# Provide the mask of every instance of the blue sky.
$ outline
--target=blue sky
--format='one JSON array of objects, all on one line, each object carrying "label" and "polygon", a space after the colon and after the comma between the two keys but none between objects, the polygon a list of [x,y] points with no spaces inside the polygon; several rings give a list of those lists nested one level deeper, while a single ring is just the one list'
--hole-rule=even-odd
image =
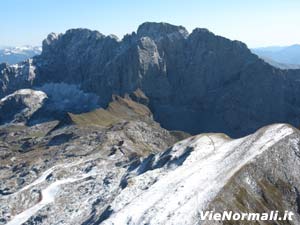
[{"label": "blue sky", "polygon": [[115,34],[120,37],[137,29],[138,25],[145,21],[166,22],[178,25],[184,25],[190,32],[196,27],[204,27],[219,35],[244,42],[250,47],[256,47],[274,45],[287,45],[300,43],[300,0],[146,0],[41,0],[1,0],[0,11],[0,46],[12,46],[29,44],[32,45],[40,45],[43,39],[51,32],[59,33],[64,32],[68,29],[82,27],[97,30],[104,34]]}]

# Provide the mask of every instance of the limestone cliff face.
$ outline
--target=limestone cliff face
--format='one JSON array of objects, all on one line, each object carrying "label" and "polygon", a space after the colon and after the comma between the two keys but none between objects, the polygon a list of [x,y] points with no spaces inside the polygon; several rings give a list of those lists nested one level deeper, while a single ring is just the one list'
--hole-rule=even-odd
[{"label": "limestone cliff face", "polygon": [[113,35],[105,36],[96,31],[92,31],[85,29],[75,29],[69,30],[64,34],[51,34],[43,41],[43,51],[41,55],[12,67],[2,64],[0,78],[0,98],[21,88],[38,88],[49,83],[64,83],[70,85],[75,85],[84,92],[96,94],[99,98],[97,103],[102,106],[107,106],[113,94],[122,95],[126,93],[130,94],[138,89],[142,90],[149,99],[149,106],[154,114],[155,119],[161,123],[165,128],[188,131],[192,133],[207,132],[224,132],[232,136],[241,136],[249,133],[264,125],[275,122],[288,122],[294,125],[299,126],[300,102],[298,97],[300,90],[299,86],[300,70],[279,70],[269,65],[250,52],[245,44],[217,36],[205,29],[196,29],[189,35],[184,27],[161,23],[144,23],[134,32],[119,40]]}]

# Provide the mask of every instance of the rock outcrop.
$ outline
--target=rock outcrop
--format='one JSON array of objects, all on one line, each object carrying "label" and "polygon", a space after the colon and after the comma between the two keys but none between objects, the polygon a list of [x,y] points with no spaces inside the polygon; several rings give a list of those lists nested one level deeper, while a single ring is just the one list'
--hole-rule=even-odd
[{"label": "rock outcrop", "polygon": [[37,111],[43,106],[47,98],[47,96],[44,92],[40,91],[36,91],[29,89],[21,89],[5,97],[0,100],[0,124],[9,123],[25,123],[32,118]]}]

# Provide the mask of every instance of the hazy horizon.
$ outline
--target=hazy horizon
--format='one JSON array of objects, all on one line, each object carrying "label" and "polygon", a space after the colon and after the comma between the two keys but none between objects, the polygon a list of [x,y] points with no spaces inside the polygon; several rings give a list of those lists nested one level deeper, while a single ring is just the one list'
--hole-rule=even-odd
[{"label": "hazy horizon", "polygon": [[0,38],[0,46],[17,46],[30,45],[34,46],[41,45],[43,39],[51,32],[62,33],[71,28],[87,28],[92,30],[96,30],[106,35],[112,34],[116,35],[121,39],[126,34],[137,30],[137,27],[144,22],[166,22],[172,24],[185,26],[190,33],[195,27],[206,28],[217,35],[223,36],[232,40],[238,40],[246,43],[249,48],[254,48],[270,46],[287,46],[300,43],[300,14],[298,13],[300,6],[300,2],[292,0],[265,0],[261,1],[255,0],[246,3],[236,0],[206,1],[192,0],[185,2],[178,0],[167,0],[163,1],[155,0],[141,4],[141,2],[136,0],[129,0],[125,2],[120,0],[114,0],[107,2],[103,2],[95,0],[86,1],[80,0],[75,0],[71,2],[66,0],[46,0],[42,1],[34,0],[11,0],[2,2],[3,11],[0,15],[0,25],[4,31]]}]

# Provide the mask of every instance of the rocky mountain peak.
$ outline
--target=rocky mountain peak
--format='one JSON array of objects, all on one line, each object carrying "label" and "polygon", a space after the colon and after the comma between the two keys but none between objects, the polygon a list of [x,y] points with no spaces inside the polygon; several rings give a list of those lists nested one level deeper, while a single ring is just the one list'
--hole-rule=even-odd
[{"label": "rocky mountain peak", "polygon": [[145,22],[138,27],[137,34],[140,37],[147,36],[151,38],[156,40],[167,36],[174,36],[178,37],[185,38],[188,36],[188,31],[182,26],[171,25],[171,24],[160,22],[162,23],[149,22]]},{"label": "rocky mountain peak", "polygon": [[97,31],[93,31],[85,28],[76,28],[74,29],[70,29],[66,31],[65,36],[67,36],[79,38],[103,38],[106,36]]},{"label": "rocky mountain peak", "polygon": [[43,47],[51,44],[55,41],[58,40],[61,35],[62,34],[57,34],[53,32],[49,34],[48,35],[46,39],[44,39],[43,43]]},{"label": "rocky mountain peak", "polygon": [[[194,40],[200,40],[206,42],[214,43],[215,44],[219,44],[218,48],[219,48],[221,44],[224,48],[225,49],[221,49],[222,51],[226,50],[226,47],[232,46],[233,48],[237,48],[242,50],[246,50],[248,54],[250,54],[250,50],[248,48],[246,44],[240,41],[234,40],[233,41],[224,37],[216,35],[212,32],[205,28],[195,28],[192,32],[189,37],[189,39]],[[205,46],[208,47],[210,47],[210,45]]]},{"label": "rocky mountain peak", "polygon": [[[236,138],[252,132],[264,125],[276,122],[287,122],[296,126],[300,124],[298,117],[300,113],[299,107],[295,107],[299,90],[299,81],[300,71],[282,71],[270,66],[251,53],[245,44],[216,35],[206,29],[197,28],[190,35],[184,27],[163,23],[146,22],[139,26],[137,32],[125,36],[121,41],[112,36],[105,36],[98,32],[85,29],[72,29],[63,34],[50,34],[44,42],[42,54],[34,58],[30,63],[23,62],[13,66],[0,65],[0,98],[4,97],[19,89],[29,88],[39,90],[39,88],[49,84],[54,87],[62,83],[72,90],[76,89],[84,94],[89,93],[97,96],[98,101],[96,105],[107,107],[114,94],[124,96],[127,92],[130,96],[138,88],[147,96],[150,108],[156,120],[161,123],[163,127],[173,130],[182,130],[190,133],[209,132],[224,132]],[[78,113],[78,107],[67,112]],[[52,91],[45,93],[51,98]],[[65,105],[71,105],[66,101]]]},{"label": "rocky mountain peak", "polygon": [[60,34],[50,33],[47,37],[43,42],[42,49],[43,49],[42,56],[46,56],[52,53],[50,52],[54,52],[57,54],[58,51],[65,49],[69,46],[74,46],[74,48],[78,48],[78,46],[84,45],[88,42],[94,43],[96,41],[100,39],[104,39],[105,37],[106,36],[97,31],[93,31],[88,29],[78,28],[75,29],[71,29],[67,30],[64,34]]}]

